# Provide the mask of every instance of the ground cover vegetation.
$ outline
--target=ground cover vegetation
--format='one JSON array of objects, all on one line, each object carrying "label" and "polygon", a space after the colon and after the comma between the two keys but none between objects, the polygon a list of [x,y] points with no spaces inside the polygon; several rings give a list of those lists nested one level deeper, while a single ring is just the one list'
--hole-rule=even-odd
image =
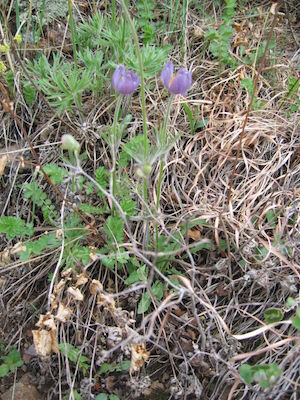
[{"label": "ground cover vegetation", "polygon": [[0,397],[11,398],[26,376],[39,399],[105,400],[132,399],[296,399],[300,383],[299,202],[300,189],[299,10],[296,1],[288,0],[276,3],[267,1],[205,0],[137,1],[115,0],[1,0],[0,5],[0,88],[1,108],[0,159],[0,319]]}]

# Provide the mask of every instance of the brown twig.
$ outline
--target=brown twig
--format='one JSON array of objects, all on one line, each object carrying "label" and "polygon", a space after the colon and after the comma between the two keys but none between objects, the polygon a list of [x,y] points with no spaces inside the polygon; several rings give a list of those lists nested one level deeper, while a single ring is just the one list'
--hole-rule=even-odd
[{"label": "brown twig", "polygon": [[230,180],[229,189],[227,197],[227,204],[229,204],[231,199],[232,189],[234,179],[236,174],[236,170],[239,157],[241,152],[242,144],[245,134],[245,130],[249,117],[254,99],[255,98],[258,81],[262,71],[266,56],[268,49],[276,23],[277,19],[277,7],[276,7],[270,31],[267,40],[264,52],[256,75],[253,84],[253,91],[250,100],[245,118],[243,122],[242,128],[241,132],[239,136],[239,142],[238,147]]}]

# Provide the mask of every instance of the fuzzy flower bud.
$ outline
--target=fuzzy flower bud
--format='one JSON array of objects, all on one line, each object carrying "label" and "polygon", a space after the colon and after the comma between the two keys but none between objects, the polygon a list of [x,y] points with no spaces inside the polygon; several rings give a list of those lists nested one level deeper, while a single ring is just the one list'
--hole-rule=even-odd
[{"label": "fuzzy flower bud", "polygon": [[62,137],[62,143],[61,147],[62,149],[71,151],[75,152],[79,152],[80,148],[80,144],[79,143],[72,135],[68,134],[64,134]]},{"label": "fuzzy flower bud", "polygon": [[116,92],[121,93],[119,94],[125,95],[133,93],[139,85],[140,83],[140,77],[139,77],[131,70],[126,70],[124,66],[122,65],[118,65],[112,76],[112,84]]}]

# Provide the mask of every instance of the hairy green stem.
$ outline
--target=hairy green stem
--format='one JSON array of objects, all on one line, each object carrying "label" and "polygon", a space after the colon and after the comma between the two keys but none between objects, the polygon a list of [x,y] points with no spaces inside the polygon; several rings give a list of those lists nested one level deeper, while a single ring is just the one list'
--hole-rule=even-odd
[{"label": "hairy green stem", "polygon": [[77,40],[75,26],[74,22],[72,9],[71,0],[68,0],[68,9],[70,26],[72,38],[73,53],[75,70],[77,71],[78,69],[78,63],[77,50],[76,43],[77,45]]},{"label": "hairy green stem", "polygon": [[[160,210],[159,209],[160,200],[161,194],[162,181],[163,177],[163,172],[165,164],[164,159],[162,159],[160,163],[159,174],[157,188],[156,207],[156,211]],[[173,103],[174,96],[172,93],[169,98],[168,102],[167,109],[164,121],[162,137],[166,139],[167,127],[170,112],[172,103]],[[155,227],[156,241],[156,249],[158,252],[158,241],[159,237],[158,230],[158,226],[157,223]]]},{"label": "hairy green stem", "polygon": [[112,190],[112,195],[115,196],[116,192],[116,154],[117,150],[118,134],[117,127],[120,109],[122,101],[122,96],[119,96],[117,99],[115,111],[114,116],[113,126],[112,139]]},{"label": "hairy green stem", "polygon": [[116,0],[112,0],[112,23],[115,27],[116,21]]},{"label": "hairy green stem", "polygon": [[[144,152],[146,157],[148,152],[148,148],[147,125],[147,115],[146,111],[145,92],[144,75],[143,62],[138,38],[135,27],[130,15],[127,7],[124,0],[119,0],[126,18],[130,27],[134,41],[135,46],[138,60],[139,68],[139,73],[141,80],[141,95],[142,117],[143,123],[144,145]],[[145,178],[144,183],[144,201],[147,202],[147,182]]]},{"label": "hairy green stem", "polygon": [[[160,165],[159,175],[158,180],[157,190],[156,205],[156,209],[158,212],[160,199],[161,193],[161,188],[163,175],[163,171],[165,163],[163,159],[162,158]],[[163,132],[162,137],[166,137],[167,126],[170,112],[172,103],[173,103],[174,95],[170,95],[168,102],[166,115],[165,116],[163,128]]]}]

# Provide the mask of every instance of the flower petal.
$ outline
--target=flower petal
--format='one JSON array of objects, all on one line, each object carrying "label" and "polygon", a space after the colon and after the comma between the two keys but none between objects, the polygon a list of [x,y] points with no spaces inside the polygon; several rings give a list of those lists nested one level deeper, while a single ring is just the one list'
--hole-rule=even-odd
[{"label": "flower petal", "polygon": [[114,72],[112,76],[112,84],[115,90],[118,91],[118,84],[122,76],[124,76],[125,72],[125,67],[122,65],[118,65]]},{"label": "flower petal", "polygon": [[191,86],[192,82],[192,73],[182,68],[177,73],[170,86],[169,90],[174,94],[179,94],[186,95],[188,90]]},{"label": "flower petal", "polygon": [[168,61],[164,66],[160,77],[165,87],[169,90],[170,90],[170,82],[172,78],[174,70],[174,66],[172,62],[170,61]]},{"label": "flower petal", "polygon": [[140,77],[137,76],[133,71],[129,70],[125,70],[125,68],[123,65],[119,65],[114,72],[112,78],[112,84],[115,90],[119,93],[125,95],[132,93],[139,85],[140,83]]}]

